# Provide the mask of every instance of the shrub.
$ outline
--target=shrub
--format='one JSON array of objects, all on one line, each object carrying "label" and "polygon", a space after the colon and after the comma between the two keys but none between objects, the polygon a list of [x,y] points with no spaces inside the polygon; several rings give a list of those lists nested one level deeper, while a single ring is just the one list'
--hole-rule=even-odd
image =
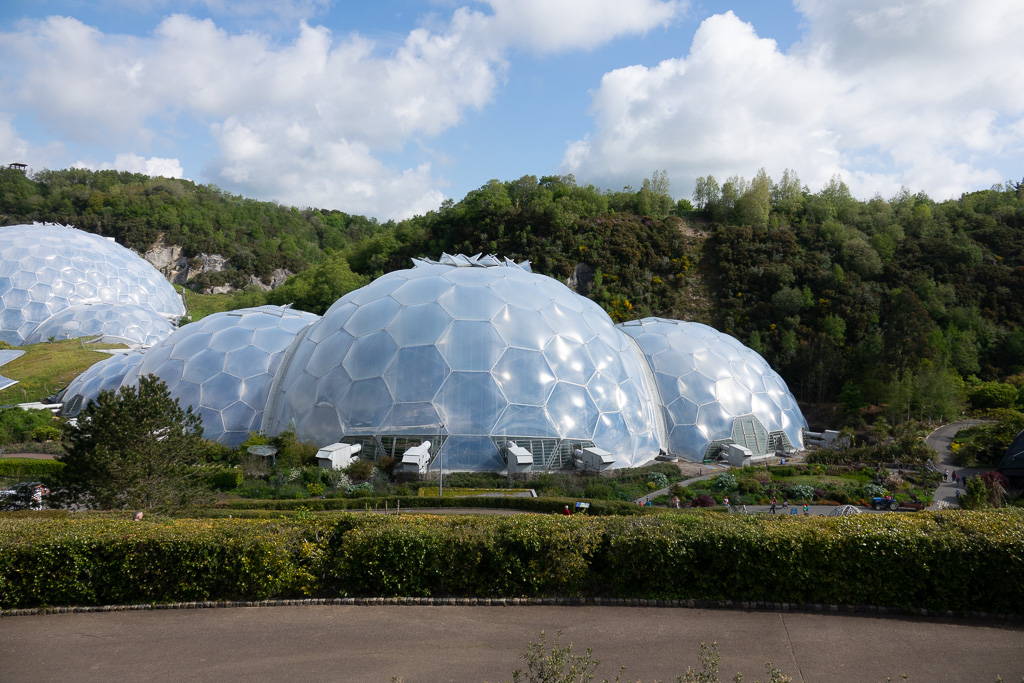
[{"label": "shrub", "polygon": [[220,468],[211,475],[210,482],[213,488],[220,491],[226,491],[236,489],[243,483],[244,479],[243,471],[239,468]]},{"label": "shrub", "polygon": [[[23,410],[19,408],[0,409],[0,446],[6,445],[13,442],[20,442],[32,440],[40,441],[49,439],[37,439],[33,436],[37,428],[44,427],[52,428],[60,424],[49,410]],[[53,433],[45,431],[41,433]],[[60,437],[59,432],[56,438]]]},{"label": "shrub", "polygon": [[836,501],[839,505],[850,504],[853,502],[853,499],[848,492],[844,489],[836,489],[832,494],[832,499]]},{"label": "shrub", "polygon": [[31,435],[32,440],[37,441],[52,441],[60,439],[61,435],[61,431],[58,427],[51,425],[41,425],[33,428]]},{"label": "shrub", "polygon": [[[606,596],[648,599],[721,600],[889,606],[908,609],[1017,613],[1024,602],[1024,582],[991,580],[993,576],[1014,577],[1024,573],[1024,557],[1018,551],[1024,528],[1024,512],[1017,509],[799,519],[722,515],[697,511],[654,514],[630,504],[616,504],[631,516],[596,517],[585,515],[448,516],[335,514],[330,519],[316,514],[334,501],[310,499],[275,503],[292,509],[292,520],[270,511],[271,519],[147,519],[141,522],[82,514],[0,515],[0,607],[7,608],[73,604],[87,605],[317,596]],[[565,504],[554,499],[513,499],[541,511],[556,512]],[[878,572],[878,557],[900,557],[898,571]],[[783,557],[767,578],[764,569],[765,557]]]},{"label": "shrub", "polygon": [[353,480],[365,481],[369,479],[372,473],[373,467],[370,461],[360,459],[356,459],[344,470],[349,477]]},{"label": "shrub", "polygon": [[711,484],[712,488],[726,493],[736,490],[739,486],[735,476],[727,473],[717,476]]},{"label": "shrub", "polygon": [[346,496],[354,498],[363,498],[370,497],[373,492],[373,485],[369,482],[364,482],[348,486],[345,491]]},{"label": "shrub", "polygon": [[791,498],[799,500],[810,500],[814,499],[814,487],[806,484],[797,484],[788,486],[788,491]]},{"label": "shrub", "polygon": [[864,493],[866,498],[882,497],[888,494],[888,491],[883,487],[872,483],[868,483],[863,486]]},{"label": "shrub", "polygon": [[648,477],[648,482],[654,484],[654,490],[669,487],[669,481],[667,476],[661,472],[652,472]]},{"label": "shrub", "polygon": [[739,480],[739,493],[756,495],[760,494],[762,490],[762,486],[760,482],[755,479],[749,478],[743,478]]},{"label": "shrub", "polygon": [[63,463],[58,461],[30,458],[0,458],[0,477],[27,480],[41,480],[58,476],[64,467]]},{"label": "shrub", "polygon": [[693,507],[712,507],[716,505],[716,501],[709,495],[705,494],[702,494],[693,499]]}]

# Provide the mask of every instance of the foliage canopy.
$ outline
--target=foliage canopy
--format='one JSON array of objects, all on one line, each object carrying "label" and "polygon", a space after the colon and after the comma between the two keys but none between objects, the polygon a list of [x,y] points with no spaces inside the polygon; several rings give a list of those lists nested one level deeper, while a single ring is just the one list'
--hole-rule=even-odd
[{"label": "foliage canopy", "polygon": [[65,465],[60,481],[59,496],[70,502],[101,509],[145,509],[175,507],[199,502],[209,494],[206,472],[200,466],[204,452],[201,417],[190,408],[182,410],[177,400],[171,398],[165,384],[153,375],[140,377],[138,389],[129,385],[114,391],[104,391],[81,412],[76,423],[65,426],[64,441],[67,453],[59,458]]}]

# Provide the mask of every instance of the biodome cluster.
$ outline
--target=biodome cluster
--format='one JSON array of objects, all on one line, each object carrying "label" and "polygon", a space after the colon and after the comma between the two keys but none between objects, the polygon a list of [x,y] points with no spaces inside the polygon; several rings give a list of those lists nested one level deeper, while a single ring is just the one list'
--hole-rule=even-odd
[{"label": "biodome cluster", "polygon": [[[802,449],[805,420],[784,382],[757,353],[732,338],[702,324],[652,318],[615,325],[601,308],[554,279],[531,272],[530,265],[486,256],[444,256],[439,260],[417,259],[411,268],[390,273],[338,300],[322,317],[285,307],[267,306],[215,314],[180,328],[161,330],[159,321],[134,326],[154,333],[132,343],[139,349],[93,365],[63,392],[64,414],[73,415],[101,391],[137,382],[138,377],[151,372],[165,381],[172,395],[202,414],[205,437],[236,446],[254,429],[271,435],[294,429],[299,439],[324,446],[341,441],[361,444],[361,457],[399,456],[408,448],[430,440],[430,468],[496,472],[510,468],[509,453],[516,445],[532,457],[531,469],[556,469],[575,465],[574,455],[587,447],[608,452],[613,467],[638,466],[662,454],[700,461],[728,444],[737,444],[758,455]],[[95,333],[95,319],[138,319],[138,312],[117,311],[155,302],[166,284],[145,261],[95,235],[63,241],[75,245],[76,265],[53,269],[36,281],[59,284],[36,296],[23,272],[42,266],[47,249],[62,252],[52,234],[86,233],[58,226],[0,228],[3,339],[21,340]],[[103,301],[91,303],[77,289],[94,271],[112,272],[101,265],[112,253],[128,264],[126,281],[105,281]],[[95,246],[92,271],[82,258],[87,243]],[[82,304],[111,306],[78,316],[74,311]],[[57,291],[67,303],[41,311],[37,302],[53,303]],[[44,239],[46,246],[34,249],[32,242]],[[20,294],[6,298],[16,285]]]}]

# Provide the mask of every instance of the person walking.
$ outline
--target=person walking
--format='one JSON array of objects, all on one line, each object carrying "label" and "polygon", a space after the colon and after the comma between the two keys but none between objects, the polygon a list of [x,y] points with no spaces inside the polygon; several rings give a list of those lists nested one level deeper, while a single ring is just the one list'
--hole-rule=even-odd
[{"label": "person walking", "polygon": [[805,516],[809,516],[809,505],[805,503],[803,506],[803,513]]},{"label": "person walking", "polygon": [[776,514],[777,502],[777,500],[774,496],[771,501],[770,512],[772,514]]},{"label": "person walking", "polygon": [[949,473],[948,469],[944,469],[943,476],[943,480],[944,482],[948,481],[948,477]]}]

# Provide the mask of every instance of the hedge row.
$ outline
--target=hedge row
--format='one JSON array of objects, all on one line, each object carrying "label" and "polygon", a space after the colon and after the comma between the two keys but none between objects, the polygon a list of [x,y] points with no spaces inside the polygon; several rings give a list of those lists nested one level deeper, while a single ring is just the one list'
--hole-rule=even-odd
[{"label": "hedge row", "polygon": [[1024,514],[1019,510],[982,512],[950,511],[912,515],[865,515],[837,518],[784,518],[728,516],[705,513],[619,517],[524,515],[500,517],[409,515],[397,516],[340,514],[334,519],[265,520],[253,519],[126,521],[77,516],[0,515],[0,608],[46,605],[131,603],[311,596],[460,596],[499,597],[590,596],[871,605],[915,609],[1020,613],[1024,598]]},{"label": "hedge row", "polygon": [[65,465],[61,462],[47,459],[25,458],[0,458],[0,477],[19,477],[27,479],[41,479],[45,477],[52,477],[58,475]]},{"label": "hedge row", "polygon": [[[289,510],[306,509],[315,511],[330,510],[382,510],[386,509],[464,508],[505,509],[544,513],[561,512],[567,504],[574,511],[575,500],[559,498],[543,498],[496,496],[453,497],[390,496],[384,497],[340,498],[311,498],[282,500],[272,499],[230,499],[219,501],[215,507],[226,510]],[[613,515],[647,514],[650,510],[625,501],[590,501],[589,515]]]}]

